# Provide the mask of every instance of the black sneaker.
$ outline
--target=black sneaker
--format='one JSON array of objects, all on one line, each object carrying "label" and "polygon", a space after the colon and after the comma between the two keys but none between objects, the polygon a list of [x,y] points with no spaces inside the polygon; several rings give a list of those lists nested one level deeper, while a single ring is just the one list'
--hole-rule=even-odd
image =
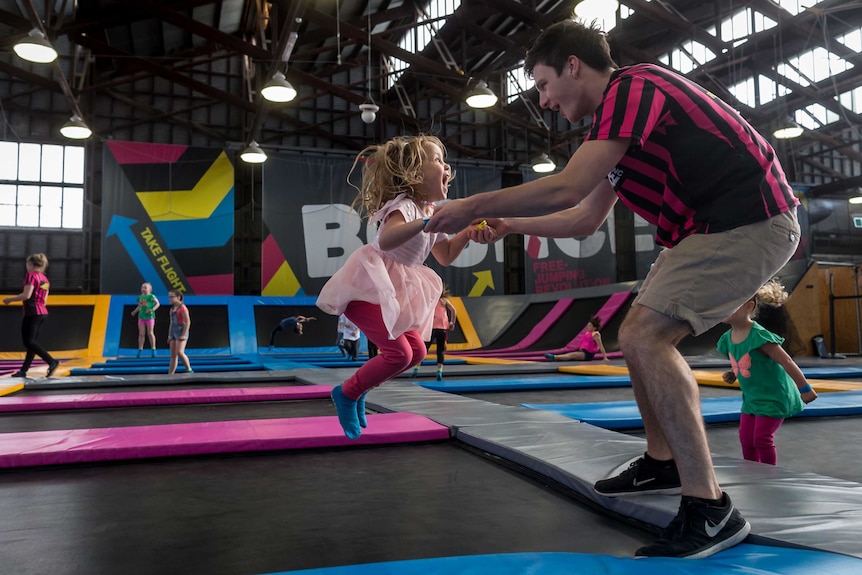
[{"label": "black sneaker", "polygon": [[10,377],[22,378],[26,378],[26,372],[22,371],[18,371],[18,372],[13,373]]},{"label": "black sneaker", "polygon": [[59,361],[55,359],[50,363],[48,368],[46,377],[51,377],[57,369],[59,367],[60,363]]},{"label": "black sneaker", "polygon": [[681,493],[681,486],[678,471],[674,461],[661,461],[653,459],[645,453],[644,456],[632,462],[628,468],[615,477],[602,480],[596,482],[594,488],[599,494],[612,497],[627,495],[665,494],[672,495]]},{"label": "black sneaker", "polygon": [[719,505],[711,504],[706,500],[693,497],[683,496],[677,515],[664,530],[656,543],[641,548],[636,551],[635,557],[658,557],[699,558],[707,557],[742,542],[751,531],[751,526],[734,507],[728,495],[723,492],[723,503]]}]

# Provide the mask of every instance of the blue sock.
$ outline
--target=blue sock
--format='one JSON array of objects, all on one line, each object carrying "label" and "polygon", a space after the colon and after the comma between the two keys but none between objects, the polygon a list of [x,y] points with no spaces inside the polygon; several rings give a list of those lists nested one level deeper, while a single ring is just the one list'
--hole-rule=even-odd
[{"label": "blue sock", "polygon": [[357,400],[352,400],[345,396],[340,385],[333,388],[331,395],[332,400],[335,405],[337,411],[339,422],[342,427],[345,434],[349,439],[357,439],[361,434],[361,430],[357,410]]}]

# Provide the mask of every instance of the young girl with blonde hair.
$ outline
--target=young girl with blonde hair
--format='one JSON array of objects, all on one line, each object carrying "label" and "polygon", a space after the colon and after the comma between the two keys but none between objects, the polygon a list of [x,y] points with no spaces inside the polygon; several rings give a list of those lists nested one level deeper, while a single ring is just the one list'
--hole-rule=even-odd
[{"label": "young girl with blonde hair", "polygon": [[721,336],[717,345],[719,352],[729,357],[733,369],[723,374],[724,382],[731,383],[738,380],[743,397],[739,433],[743,456],[747,460],[775,465],[778,459],[773,437],[784,419],[802,411],[805,404],[815,400],[817,396],[798,366],[782,347],[783,338],[767,330],[755,321],[758,311],[764,306],[781,307],[789,296],[776,280],[772,280],[759,289],[754,296],[723,322],[732,327]]},{"label": "young girl with blonde hair", "polygon": [[367,424],[365,416],[365,394],[372,388],[422,361],[426,355],[425,340],[430,338],[435,307],[442,291],[442,280],[435,272],[422,264],[430,253],[443,265],[450,265],[468,243],[468,228],[450,237],[443,233],[424,233],[424,224],[434,211],[434,203],[445,199],[452,176],[452,169],[445,161],[445,146],[434,136],[420,135],[394,138],[381,145],[370,146],[358,154],[350,174],[362,162],[362,183],[353,205],[361,215],[369,218],[368,226],[378,226],[374,241],[355,251],[322,288],[316,304],[325,312],[337,316],[343,313],[379,347],[380,354],[369,360],[341,385],[335,387],[331,394],[346,437],[356,439]]}]

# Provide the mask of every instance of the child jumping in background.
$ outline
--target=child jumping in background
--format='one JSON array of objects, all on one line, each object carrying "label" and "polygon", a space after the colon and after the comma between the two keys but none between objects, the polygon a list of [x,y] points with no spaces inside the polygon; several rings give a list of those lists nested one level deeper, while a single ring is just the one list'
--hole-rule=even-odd
[{"label": "child jumping in background", "polygon": [[563,354],[555,355],[549,353],[545,354],[545,358],[551,361],[588,361],[593,360],[597,352],[601,351],[602,357],[606,362],[608,360],[606,351],[603,345],[600,332],[601,324],[601,320],[598,316],[594,316],[589,321],[587,325],[587,330],[581,337],[578,350]]},{"label": "child jumping in background", "polygon": [[760,326],[755,320],[758,310],[763,306],[780,307],[789,296],[777,281],[773,280],[759,289],[755,296],[724,321],[731,329],[723,334],[717,344],[718,351],[729,357],[733,369],[723,374],[724,382],[731,383],[738,379],[743,398],[739,431],[743,457],[747,460],[776,465],[777,457],[774,441],[774,436],[784,419],[801,412],[806,404],[816,399],[817,395],[808,382],[798,366],[780,345],[784,339]]},{"label": "child jumping in background", "polygon": [[361,336],[360,330],[346,315],[342,314],[339,318],[338,325],[339,333],[341,334],[342,348],[347,357],[353,361],[357,361],[359,343]]},{"label": "child jumping in background", "polygon": [[280,320],[279,324],[271,331],[269,343],[269,349],[272,350],[275,344],[276,334],[289,328],[292,328],[297,335],[303,335],[303,324],[317,319],[314,317],[307,317],[300,315],[296,316],[290,316]]},{"label": "child jumping in background", "polygon": [[359,163],[363,163],[361,188],[353,206],[370,218],[369,226],[378,226],[374,240],[355,251],[323,287],[317,301],[318,307],[332,315],[346,314],[380,349],[380,354],[369,360],[341,385],[333,389],[332,398],[346,436],[355,440],[367,424],[365,416],[365,394],[372,388],[422,361],[426,355],[425,340],[430,338],[435,307],[442,291],[442,280],[433,270],[422,264],[431,252],[442,265],[449,265],[467,245],[469,227],[450,237],[442,233],[423,233],[423,227],[434,211],[433,203],[445,199],[452,174],[450,166],[445,162],[445,148],[437,137],[420,135],[413,137],[397,137],[381,145],[370,146],[358,154],[350,174]]},{"label": "child jumping in background", "polygon": [[[451,294],[445,285],[434,311],[431,339],[426,342],[426,349],[430,349],[430,344],[436,344],[437,366],[437,373],[436,377],[437,381],[442,381],[442,376],[448,331],[454,329],[457,318],[456,310],[449,300]],[[419,370],[418,364],[413,370],[411,377],[417,377]]]},{"label": "child jumping in background", "polygon": [[183,293],[177,290],[169,290],[169,299],[171,304],[170,315],[170,324],[168,342],[171,352],[169,374],[174,374],[178,364],[178,359],[182,361],[188,373],[193,373],[190,363],[185,351],[188,341],[191,321],[188,309],[183,302]]},{"label": "child jumping in background", "polygon": [[138,317],[138,348],[137,357],[141,357],[146,336],[148,337],[151,347],[151,356],[156,358],[156,339],[154,331],[155,319],[155,312],[160,307],[160,303],[157,298],[152,292],[152,285],[148,282],[144,282],[141,287],[141,294],[137,300],[137,305],[130,315]]}]

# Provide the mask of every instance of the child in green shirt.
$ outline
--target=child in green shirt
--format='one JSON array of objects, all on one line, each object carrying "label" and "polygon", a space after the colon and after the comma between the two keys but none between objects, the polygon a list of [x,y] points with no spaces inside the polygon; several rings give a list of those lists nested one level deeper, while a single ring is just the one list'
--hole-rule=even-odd
[{"label": "child in green shirt", "polygon": [[781,307],[789,296],[777,281],[773,280],[759,289],[757,294],[724,321],[732,327],[722,335],[717,345],[719,352],[729,357],[733,369],[723,374],[724,382],[731,383],[738,380],[743,396],[739,433],[744,459],[775,465],[778,461],[773,436],[784,420],[803,411],[804,404],[813,401],[817,396],[798,366],[781,346],[783,338],[767,330],[755,321],[759,309],[763,306]]},{"label": "child in green shirt", "polygon": [[152,292],[152,285],[148,282],[144,282],[141,287],[141,294],[137,300],[138,304],[131,314],[138,317],[138,348],[137,357],[141,356],[146,336],[148,337],[151,345],[151,353],[152,357],[156,357],[156,340],[154,332],[155,318],[155,312],[160,306],[158,299]]}]

